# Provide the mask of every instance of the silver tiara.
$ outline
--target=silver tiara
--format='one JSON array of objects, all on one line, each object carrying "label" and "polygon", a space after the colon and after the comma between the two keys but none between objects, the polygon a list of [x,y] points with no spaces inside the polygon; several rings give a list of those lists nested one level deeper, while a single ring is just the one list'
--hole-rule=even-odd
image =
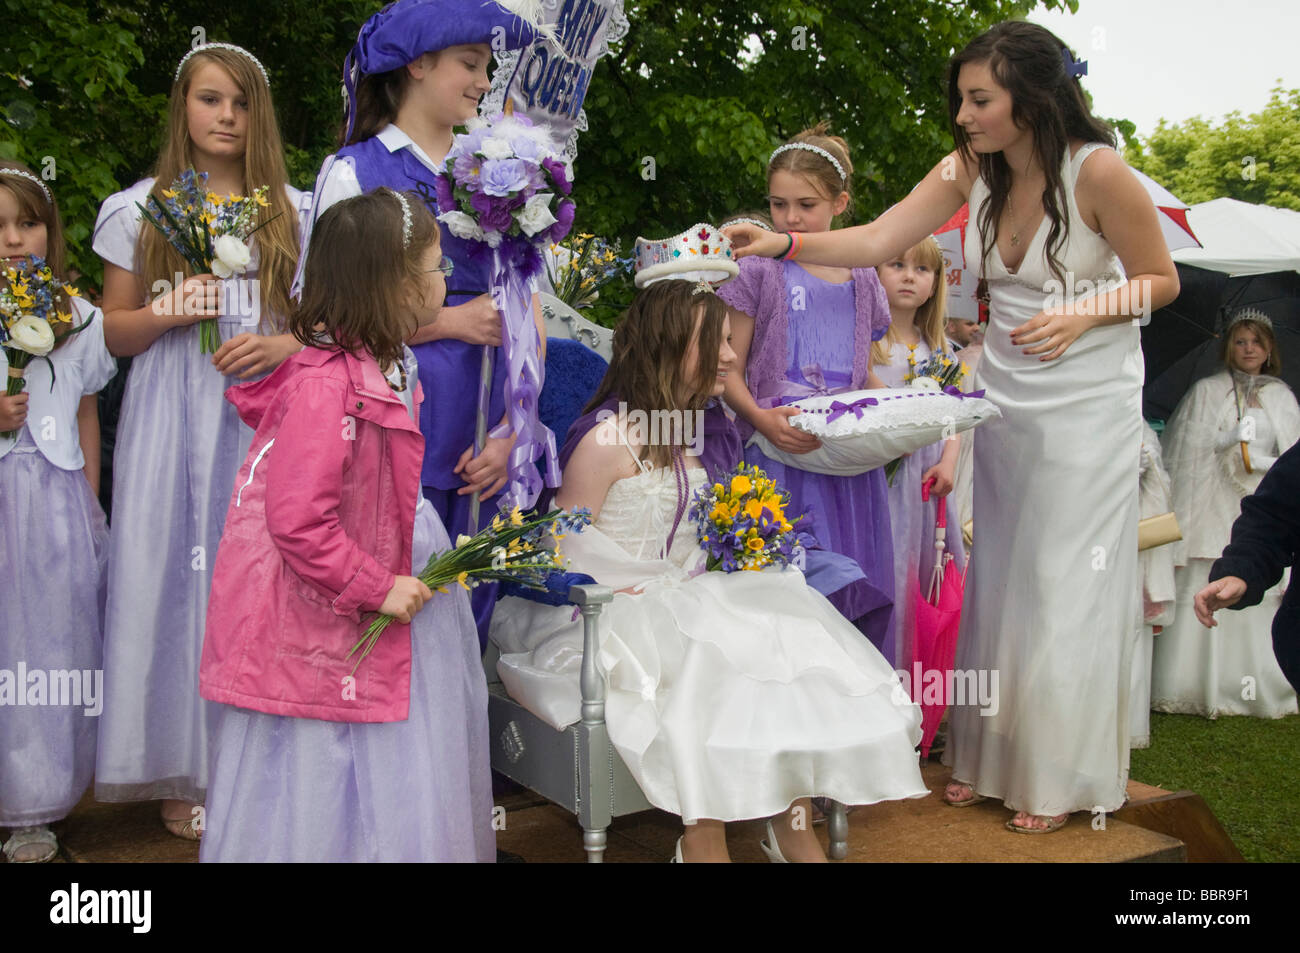
[{"label": "silver tiara", "polygon": [[224,49],[238,53],[244,56],[252,62],[262,74],[269,89],[269,74],[261,62],[252,54],[242,47],[232,44],[219,42],[201,44],[191,49],[181,60],[175,72],[174,81],[178,81],[182,70],[186,62],[194,55],[215,48]]},{"label": "silver tiara", "polygon": [[39,186],[46,197],[49,204],[53,207],[53,200],[51,192],[48,188],[39,178],[28,172],[20,170],[7,168],[0,168],[0,174],[9,176],[22,178],[30,181]]},{"label": "silver tiara", "polygon": [[828,151],[818,146],[805,142],[792,142],[778,147],[772,154],[769,160],[769,166],[782,153],[796,149],[807,151],[823,157],[831,163],[838,173],[843,183],[847,181],[847,176],[841,163]]},{"label": "silver tiara", "polygon": [[718,225],[720,229],[740,224],[750,224],[770,232],[773,231],[772,227],[767,223],[757,219],[746,217],[738,217],[726,221]]},{"label": "silver tiara", "polygon": [[411,210],[408,201],[401,192],[393,190],[393,193],[401,205],[403,221],[403,248],[409,248],[412,233],[413,223]]},{"label": "silver tiara", "polygon": [[1242,308],[1233,313],[1228,324],[1229,328],[1240,322],[1247,320],[1263,325],[1271,331],[1273,328],[1273,324],[1271,320],[1266,314],[1259,310],[1254,308]]}]

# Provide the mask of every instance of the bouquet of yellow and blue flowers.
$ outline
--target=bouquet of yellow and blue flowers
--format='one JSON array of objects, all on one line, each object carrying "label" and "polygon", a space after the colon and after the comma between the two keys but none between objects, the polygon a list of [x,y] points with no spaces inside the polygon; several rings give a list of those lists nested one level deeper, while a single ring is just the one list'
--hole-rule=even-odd
[{"label": "bouquet of yellow and blue flowers", "polygon": [[[89,321],[73,329],[70,298],[79,295],[78,289],[57,279],[44,259],[29,255],[24,265],[3,269],[4,287],[0,292],[0,342],[8,363],[6,394],[12,396],[21,392],[26,384],[24,370],[34,357],[45,359],[50,367],[53,387],[54,366],[48,357],[60,338],[81,331]],[[6,438],[14,436],[16,432],[11,431],[0,434]]]},{"label": "bouquet of yellow and blue flowers", "polygon": [[[570,532],[580,532],[591,522],[590,511],[581,507],[570,512],[558,509],[541,516],[524,517],[516,506],[507,517],[496,516],[489,525],[473,536],[461,535],[453,549],[432,556],[418,578],[433,591],[445,593],[449,584],[457,584],[468,591],[483,582],[510,582],[530,588],[545,590],[547,577],[566,568],[557,542]],[[391,615],[379,614],[370,623],[365,633],[347,656],[362,651],[352,672],[371,651],[382,633],[394,619]]]},{"label": "bouquet of yellow and blue flowers", "polygon": [[597,300],[601,288],[620,275],[630,273],[634,261],[632,257],[620,257],[620,244],[617,240],[612,244],[591,234],[582,234],[550,246],[551,256],[547,261],[548,275],[557,298],[574,309],[589,307]]},{"label": "bouquet of yellow and blue flowers", "polygon": [[[908,386],[918,389],[947,392],[958,396],[958,385],[970,374],[968,366],[954,355],[946,350],[935,351],[925,362],[917,366],[909,357],[909,372],[903,380]],[[892,486],[897,473],[904,459],[899,457],[886,464],[884,469],[888,484]]]},{"label": "bouquet of yellow and blue flowers", "polygon": [[[269,207],[266,185],[256,188],[250,197],[229,195],[224,198],[206,189],[207,172],[198,173],[192,168],[184,171],[169,188],[162,190],[163,203],[151,194],[145,206],[138,205],[144,221],[154,226],[197,273],[209,273],[223,279],[244,271],[251,260],[251,250],[247,243],[251,235],[270,221],[254,224],[260,209]],[[216,318],[204,318],[199,322],[200,352],[206,354],[216,352],[221,342]]]},{"label": "bouquet of yellow and blue flowers", "polygon": [[795,525],[805,518],[802,513],[791,520],[785,513],[790,504],[789,494],[768,477],[762,469],[742,463],[720,482],[704,485],[696,494],[690,510],[690,518],[696,523],[698,541],[707,554],[707,569],[728,572],[743,570],[760,570],[768,566],[798,564],[806,547],[812,544],[811,537],[796,530]]}]

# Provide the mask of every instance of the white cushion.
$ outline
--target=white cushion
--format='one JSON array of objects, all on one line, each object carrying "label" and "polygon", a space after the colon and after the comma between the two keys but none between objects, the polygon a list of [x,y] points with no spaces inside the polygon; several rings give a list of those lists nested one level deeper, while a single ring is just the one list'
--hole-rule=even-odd
[{"label": "white cushion", "polygon": [[[811,472],[843,476],[857,475],[885,465],[896,458],[972,428],[1001,412],[992,402],[981,397],[960,397],[938,391],[907,387],[856,391],[828,396],[802,398],[793,405],[805,412],[790,418],[791,426],[822,439],[822,447],[802,455],[779,450],[757,431],[749,441],[774,460]],[[830,419],[837,406],[857,404],[855,408]]]}]

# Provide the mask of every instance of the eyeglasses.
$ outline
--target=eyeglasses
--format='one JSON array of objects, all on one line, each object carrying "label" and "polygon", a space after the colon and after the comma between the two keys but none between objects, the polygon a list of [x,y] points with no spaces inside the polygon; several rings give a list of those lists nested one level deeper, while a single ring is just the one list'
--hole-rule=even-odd
[{"label": "eyeglasses", "polygon": [[446,277],[450,277],[454,269],[454,262],[444,256],[436,267],[432,269],[428,269],[426,273],[440,272]]}]

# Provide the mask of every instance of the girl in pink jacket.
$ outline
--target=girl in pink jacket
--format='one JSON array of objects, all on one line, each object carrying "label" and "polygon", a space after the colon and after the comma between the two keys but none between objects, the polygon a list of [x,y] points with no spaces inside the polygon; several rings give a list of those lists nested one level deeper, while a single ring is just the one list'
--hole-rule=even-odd
[{"label": "girl in pink jacket", "polygon": [[[449,542],[444,526],[419,493],[423,440],[415,420],[421,398],[413,357],[402,342],[435,320],[446,291],[436,223],[416,196],[382,189],[332,206],[317,223],[301,304],[290,330],[306,346],[263,381],[232,389],[227,397],[257,434],[236,480],[214,572],[200,672],[200,695],[223,705],[212,746],[211,777],[201,854],[202,861],[484,861],[494,859],[486,688],[472,614],[463,589],[434,596],[413,574]],[[361,665],[346,657],[377,610],[397,618]]]}]

